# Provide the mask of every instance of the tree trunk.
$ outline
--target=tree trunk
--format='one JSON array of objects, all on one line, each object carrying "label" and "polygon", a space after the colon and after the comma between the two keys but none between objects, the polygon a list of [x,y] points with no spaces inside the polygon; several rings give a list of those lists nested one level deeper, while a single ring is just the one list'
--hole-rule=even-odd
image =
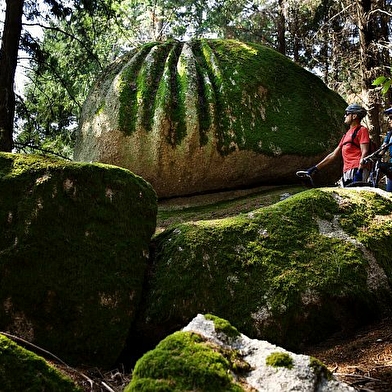
[{"label": "tree trunk", "polygon": [[284,11],[284,2],[283,0],[279,0],[278,19],[277,25],[278,29],[278,45],[277,50],[284,55],[286,55],[286,39],[285,35],[286,29],[286,21]]},{"label": "tree trunk", "polygon": [[372,84],[375,79],[384,73],[383,69],[385,58],[383,51],[378,44],[383,37],[386,41],[389,38],[381,36],[385,33],[384,23],[381,22],[382,16],[378,10],[386,8],[383,7],[385,0],[357,0],[357,23],[359,31],[360,41],[360,61],[362,77],[362,93],[367,107],[370,124],[369,129],[373,139],[378,146],[380,143],[381,128],[380,123],[380,114],[382,105],[381,98],[379,93]]},{"label": "tree trunk", "polygon": [[13,128],[15,109],[15,103],[14,82],[17,63],[19,43],[22,27],[22,20],[24,0],[6,0],[6,13],[0,55],[0,151],[4,151],[11,152],[13,144]]}]

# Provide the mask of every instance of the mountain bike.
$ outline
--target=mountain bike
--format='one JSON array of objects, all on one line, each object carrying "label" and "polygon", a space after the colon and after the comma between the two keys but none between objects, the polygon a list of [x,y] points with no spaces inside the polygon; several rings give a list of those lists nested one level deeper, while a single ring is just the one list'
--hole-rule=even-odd
[{"label": "mountain bike", "polygon": [[385,177],[392,178],[392,163],[387,162],[383,162],[384,155],[392,144],[392,142],[390,142],[384,145],[383,145],[371,154],[364,158],[364,164],[370,166],[369,175],[367,181],[354,182],[347,185],[347,187],[365,186],[374,187],[380,187],[380,183]]}]

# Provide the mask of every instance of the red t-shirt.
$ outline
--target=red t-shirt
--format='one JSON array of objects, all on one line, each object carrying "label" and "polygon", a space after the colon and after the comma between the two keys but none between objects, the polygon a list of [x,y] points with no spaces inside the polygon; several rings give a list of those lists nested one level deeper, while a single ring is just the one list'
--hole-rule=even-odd
[{"label": "red t-shirt", "polygon": [[352,136],[354,131],[357,127],[356,126],[350,128],[342,138],[339,145],[342,149],[343,167],[343,172],[359,167],[359,162],[361,157],[361,153],[360,144],[370,143],[369,131],[366,127],[362,126],[358,131],[353,144],[352,141]]}]

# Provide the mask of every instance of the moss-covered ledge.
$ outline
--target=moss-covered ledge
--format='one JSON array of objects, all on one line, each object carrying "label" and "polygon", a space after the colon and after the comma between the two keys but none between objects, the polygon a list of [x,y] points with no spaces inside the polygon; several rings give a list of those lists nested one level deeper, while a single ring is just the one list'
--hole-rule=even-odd
[{"label": "moss-covered ledge", "polygon": [[295,350],[304,342],[320,341],[334,332],[354,327],[390,311],[392,276],[391,255],[392,209],[391,196],[379,190],[325,188],[304,191],[268,207],[225,219],[176,224],[155,237],[153,241],[155,256],[153,261],[151,286],[139,324],[139,334],[159,339],[188,322],[197,313],[212,313],[229,320],[250,336],[267,340]]},{"label": "moss-covered ledge", "polygon": [[124,346],[128,330],[132,323],[139,304],[149,252],[149,243],[156,226],[157,201],[155,192],[147,182],[127,170],[103,164],[82,164],[37,156],[0,153],[0,329],[25,338],[52,352],[69,363],[82,363],[101,367],[112,366]]}]

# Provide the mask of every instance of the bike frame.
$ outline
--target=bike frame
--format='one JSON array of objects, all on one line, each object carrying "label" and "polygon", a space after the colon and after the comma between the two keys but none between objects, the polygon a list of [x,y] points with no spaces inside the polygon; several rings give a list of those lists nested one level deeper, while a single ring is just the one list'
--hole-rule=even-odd
[{"label": "bike frame", "polygon": [[[371,163],[371,168],[368,180],[367,185],[373,187],[378,187],[379,182],[381,177],[380,172],[380,166],[383,157],[387,150],[392,144],[392,142],[390,142],[384,145],[383,145],[378,149],[371,154],[364,158],[364,164]],[[350,186],[355,186],[356,183],[354,183]]]}]

